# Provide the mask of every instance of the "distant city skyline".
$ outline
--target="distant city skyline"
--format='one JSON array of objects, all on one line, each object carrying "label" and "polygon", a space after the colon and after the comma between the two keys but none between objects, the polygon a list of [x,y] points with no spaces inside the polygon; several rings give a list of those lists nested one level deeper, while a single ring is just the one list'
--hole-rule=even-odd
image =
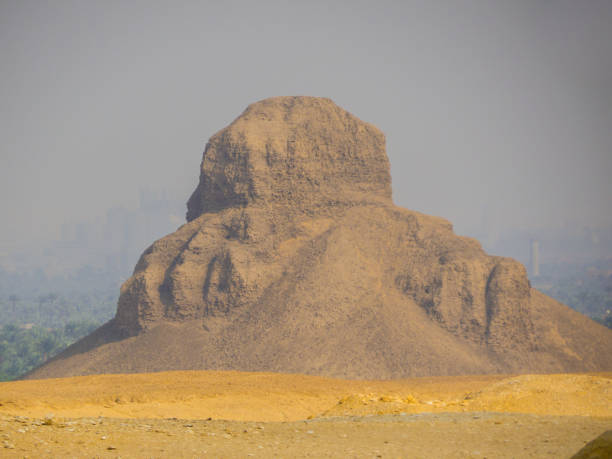
[{"label": "distant city skyline", "polygon": [[0,252],[47,243],[59,237],[63,223],[93,220],[113,208],[138,209],[139,189],[164,189],[185,202],[197,183],[202,152],[208,138],[235,118],[251,103],[269,96],[298,94],[326,96],[365,121],[375,124],[386,134],[396,204],[449,219],[460,234],[487,233],[482,216],[487,208],[497,232],[566,226],[612,226],[612,3],[605,1],[575,2],[565,1],[476,2],[281,2],[92,2],[58,1],[50,3],[6,1],[0,5],[0,54],[3,64],[0,87],[4,110],[0,111],[1,201]]}]

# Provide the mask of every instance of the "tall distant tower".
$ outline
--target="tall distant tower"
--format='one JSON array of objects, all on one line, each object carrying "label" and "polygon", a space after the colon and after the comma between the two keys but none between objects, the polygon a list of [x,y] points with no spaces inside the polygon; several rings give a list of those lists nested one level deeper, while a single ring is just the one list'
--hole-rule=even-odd
[{"label": "tall distant tower", "polygon": [[531,273],[534,278],[540,275],[539,266],[539,241],[535,240],[531,240]]}]

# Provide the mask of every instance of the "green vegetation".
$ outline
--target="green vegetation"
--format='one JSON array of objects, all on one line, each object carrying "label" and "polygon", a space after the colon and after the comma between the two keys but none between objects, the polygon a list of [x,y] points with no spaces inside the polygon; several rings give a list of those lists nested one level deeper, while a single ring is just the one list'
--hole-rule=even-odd
[{"label": "green vegetation", "polygon": [[117,298],[116,293],[96,292],[89,294],[78,292],[70,292],[63,294],[51,292],[32,296],[12,294],[0,299],[0,381],[15,379],[24,373],[39,365],[103,323],[111,319],[116,309]]},{"label": "green vegetation", "polygon": [[55,292],[49,292],[29,296],[12,294],[5,298],[0,297],[0,326],[8,324],[31,325],[36,325],[47,328],[61,328],[69,322],[88,321],[94,321],[100,323],[108,321],[113,316],[116,309],[118,288],[112,292],[96,292],[92,293],[70,292],[62,294]]},{"label": "green vegetation", "polygon": [[611,329],[612,329],[612,314],[607,314],[606,317],[602,318],[594,318],[594,320],[603,325]]},{"label": "green vegetation", "polygon": [[6,381],[14,379],[34,368],[55,355],[80,338],[88,334],[100,325],[100,322],[82,321],[67,323],[64,327],[56,329],[48,329],[38,326],[26,327],[9,324],[0,328],[0,381]]},{"label": "green vegetation", "polygon": [[537,289],[608,327],[612,329],[612,260],[606,259],[591,263],[587,265],[566,263],[552,264],[543,266],[541,276],[532,281],[533,286]]},{"label": "green vegetation", "polygon": [[41,271],[26,272],[19,274],[0,269],[0,381],[15,379],[55,355],[68,346],[112,318],[116,310],[120,280],[118,275],[88,268],[84,268],[69,276],[47,276]]},{"label": "green vegetation", "polygon": [[73,273],[64,275],[47,275],[41,270],[18,272],[4,270],[0,266],[0,326],[7,324],[25,325],[32,324],[47,328],[61,328],[69,322],[82,321],[105,322],[114,316],[121,282],[121,277],[119,273],[84,267]]}]

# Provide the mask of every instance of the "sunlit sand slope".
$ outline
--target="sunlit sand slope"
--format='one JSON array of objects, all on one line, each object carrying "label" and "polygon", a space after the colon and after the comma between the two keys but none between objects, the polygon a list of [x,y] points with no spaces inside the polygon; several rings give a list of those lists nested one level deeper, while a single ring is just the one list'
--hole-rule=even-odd
[{"label": "sunlit sand slope", "polygon": [[417,378],[388,381],[356,381],[287,374],[234,372],[190,371],[116,375],[100,375],[44,380],[17,381],[0,384],[0,413],[34,416],[44,416],[49,413],[65,417],[95,416],[137,418],[223,419],[245,421],[290,421],[323,416],[337,416],[404,413],[486,411],[559,415],[612,416],[612,373],[504,376],[497,375]]},{"label": "sunlit sand slope", "polygon": [[0,383],[0,457],[118,457],[125,458],[156,457],[423,457],[457,458],[480,457],[510,458],[525,457],[552,458],[569,457],[612,426],[612,373],[540,375],[433,377],[388,381],[356,381],[288,374],[192,371],[145,374],[105,375]]}]

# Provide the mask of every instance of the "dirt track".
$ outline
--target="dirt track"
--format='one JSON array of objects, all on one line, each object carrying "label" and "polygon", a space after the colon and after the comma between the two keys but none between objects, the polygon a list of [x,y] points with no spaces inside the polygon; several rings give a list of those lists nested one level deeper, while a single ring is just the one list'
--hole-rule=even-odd
[{"label": "dirt track", "polygon": [[591,439],[612,427],[612,375],[495,376],[443,378],[417,378],[400,381],[348,381],[296,375],[225,372],[172,372],[141,375],[107,375],[51,380],[20,381],[0,384],[0,448],[1,457],[220,457],[253,455],[260,457],[332,456],[341,457],[569,457]]}]

